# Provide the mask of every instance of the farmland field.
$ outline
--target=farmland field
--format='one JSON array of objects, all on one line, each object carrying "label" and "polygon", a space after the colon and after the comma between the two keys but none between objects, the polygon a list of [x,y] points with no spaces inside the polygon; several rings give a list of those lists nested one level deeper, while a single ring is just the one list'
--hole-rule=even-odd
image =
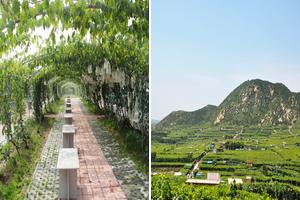
[{"label": "farmland field", "polygon": [[[228,126],[223,127],[203,125],[187,127],[176,127],[160,130],[155,130],[152,134],[152,152],[151,157],[152,161],[153,195],[157,192],[155,189],[162,176],[166,177],[172,187],[172,185],[184,184],[184,187],[195,187],[197,188],[208,187],[199,185],[191,186],[184,183],[192,167],[194,161],[198,158],[200,161],[199,167],[194,171],[202,173],[199,179],[206,179],[207,172],[216,172],[220,174],[222,183],[218,186],[214,186],[218,191],[220,187],[231,187],[227,183],[227,178],[240,178],[244,181],[243,188],[253,184],[263,184],[268,185],[275,183],[286,185],[294,189],[299,196],[300,192],[300,124],[298,123],[293,126],[292,130],[288,131],[288,126],[261,127],[249,126],[250,127]],[[278,199],[283,197],[269,194],[271,198]],[[182,172],[181,176],[175,177],[173,172]],[[246,176],[251,176],[251,181],[246,182]],[[232,146],[232,144],[238,144],[238,147]],[[205,150],[208,154],[202,154]]]}]

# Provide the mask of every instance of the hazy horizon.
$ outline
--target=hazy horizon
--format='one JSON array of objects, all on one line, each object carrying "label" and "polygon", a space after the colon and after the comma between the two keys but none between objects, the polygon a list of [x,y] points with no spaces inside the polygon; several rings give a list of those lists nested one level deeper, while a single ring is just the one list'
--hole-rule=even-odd
[{"label": "hazy horizon", "polygon": [[168,0],[162,1],[152,0],[152,33],[151,97],[151,118],[160,120],[173,111],[178,110],[193,111],[210,104],[218,106],[230,92],[246,80],[257,79],[267,80],[273,83],[281,82],[293,92],[300,92],[300,27],[298,26],[300,18],[300,1],[293,0],[287,1],[260,1],[256,0],[247,2],[235,1],[188,1],[189,3],[176,0],[172,1]]}]

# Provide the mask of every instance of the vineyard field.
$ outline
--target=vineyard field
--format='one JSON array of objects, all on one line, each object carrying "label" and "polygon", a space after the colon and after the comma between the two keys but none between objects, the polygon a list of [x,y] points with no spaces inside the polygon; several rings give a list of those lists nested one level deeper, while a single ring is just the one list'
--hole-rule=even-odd
[{"label": "vineyard field", "polygon": [[[199,159],[200,163],[195,171],[202,173],[200,179],[206,179],[207,172],[215,172],[220,174],[221,178],[221,185],[211,187],[221,192],[225,187],[230,191],[230,186],[227,182],[228,178],[239,178],[243,180],[243,187],[250,187],[254,184],[263,184],[268,185],[271,183],[285,184],[299,192],[300,180],[300,131],[299,124],[295,124],[290,133],[287,126],[271,126],[262,128],[253,126],[249,127],[232,126],[220,127],[213,127],[205,125],[186,127],[176,127],[152,132],[152,181],[153,179],[152,187],[156,187],[157,181],[163,176],[165,177],[164,181],[168,180],[171,185],[176,185],[175,182],[182,183],[185,187],[193,187],[186,190],[191,190],[205,188],[206,186],[184,184],[195,160]],[[258,198],[263,198],[264,195],[253,192],[253,198],[256,194]],[[236,143],[243,146],[236,148],[231,148],[231,145]],[[174,172],[181,172],[182,176],[174,176]],[[251,177],[251,183],[247,182],[246,177]],[[266,195],[273,199],[279,198],[272,195]],[[203,154],[206,150],[207,154]]]}]

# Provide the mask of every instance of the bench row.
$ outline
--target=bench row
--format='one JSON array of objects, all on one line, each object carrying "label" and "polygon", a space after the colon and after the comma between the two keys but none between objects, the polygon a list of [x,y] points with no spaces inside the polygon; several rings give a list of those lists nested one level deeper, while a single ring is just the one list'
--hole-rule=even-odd
[{"label": "bench row", "polygon": [[57,168],[59,171],[59,199],[77,199],[77,169],[79,169],[79,161],[78,152],[77,148],[74,148],[74,137],[76,132],[73,123],[73,117],[71,105],[71,99],[67,97],[66,102],[66,108],[64,116],[65,123],[62,128],[63,142],[63,148],[59,152],[58,160],[57,164]]}]

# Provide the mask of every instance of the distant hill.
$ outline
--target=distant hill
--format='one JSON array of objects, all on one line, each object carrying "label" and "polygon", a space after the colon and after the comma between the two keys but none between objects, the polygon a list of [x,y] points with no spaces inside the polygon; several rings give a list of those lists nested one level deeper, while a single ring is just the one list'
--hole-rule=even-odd
[{"label": "distant hill", "polygon": [[165,127],[169,127],[179,125],[190,125],[201,124],[212,121],[212,115],[216,112],[217,106],[212,105],[208,105],[198,110],[192,112],[182,111],[175,111],[171,113],[157,124],[156,128],[160,129]]},{"label": "distant hill", "polygon": [[288,125],[294,123],[300,116],[300,93],[291,92],[286,86],[281,83],[273,83],[258,79],[250,80],[243,83],[230,93],[218,107],[210,105],[192,112],[180,111],[176,111],[171,113],[163,119],[160,123],[156,125],[156,128],[161,129],[179,125],[184,126],[208,123],[217,125],[220,124],[245,125],[273,125],[284,124]]},{"label": "distant hill", "polygon": [[151,127],[154,128],[160,121],[161,120],[151,119]]},{"label": "distant hill", "polygon": [[299,93],[293,93],[284,85],[280,83],[273,83],[266,81],[255,79],[243,83],[227,96],[227,97],[220,105],[216,114],[214,123],[217,124],[221,123],[238,124],[250,125],[253,124],[269,125],[286,124],[290,124],[299,117],[300,111],[300,97]]}]

